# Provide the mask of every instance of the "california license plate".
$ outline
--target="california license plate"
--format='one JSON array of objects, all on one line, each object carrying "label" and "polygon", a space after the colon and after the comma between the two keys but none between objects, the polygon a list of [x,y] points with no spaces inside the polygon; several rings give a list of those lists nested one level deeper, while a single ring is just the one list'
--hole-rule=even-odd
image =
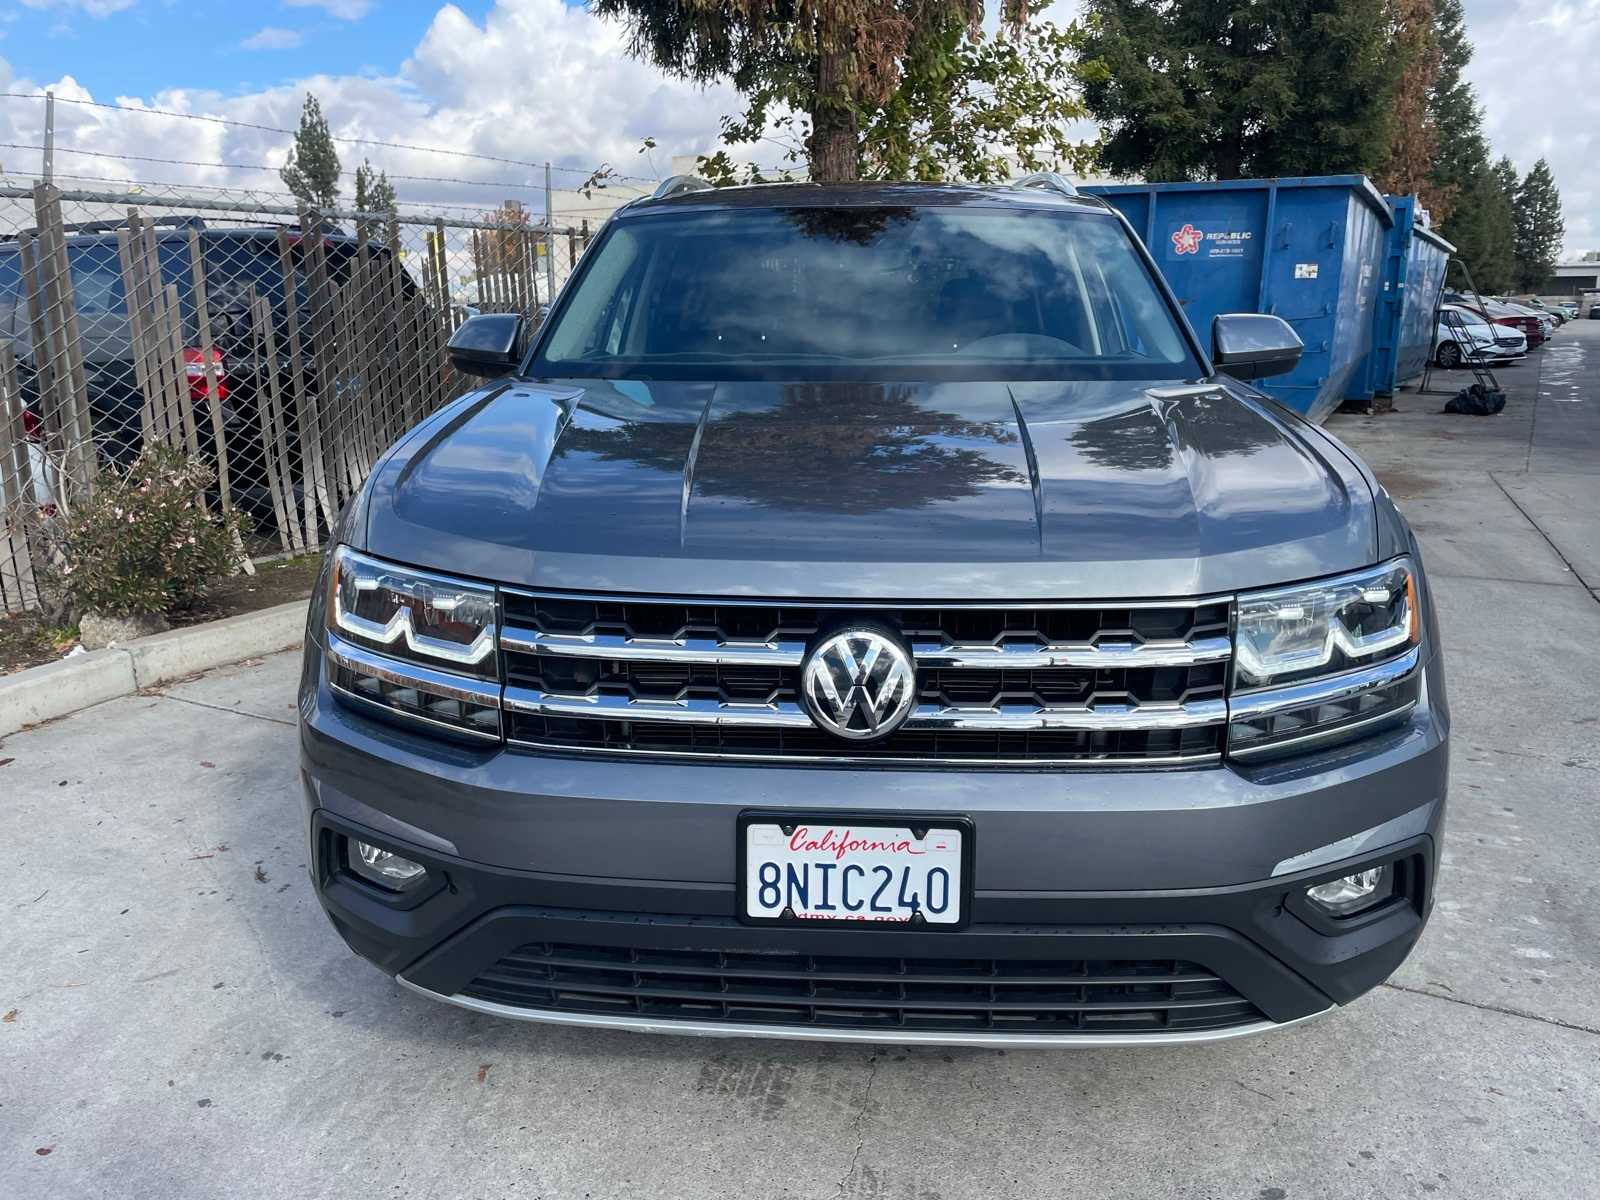
[{"label": "california license plate", "polygon": [[774,922],[803,921],[956,926],[966,921],[970,825],[959,821],[928,825],[894,824],[883,818],[854,819],[748,815],[742,821],[742,886],[744,914],[749,920]]}]

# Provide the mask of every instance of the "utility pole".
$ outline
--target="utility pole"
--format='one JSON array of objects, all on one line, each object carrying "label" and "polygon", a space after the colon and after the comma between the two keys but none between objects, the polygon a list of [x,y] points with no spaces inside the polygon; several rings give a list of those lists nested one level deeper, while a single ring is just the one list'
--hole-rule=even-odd
[{"label": "utility pole", "polygon": [[555,281],[553,257],[554,253],[554,229],[553,192],[551,180],[551,164],[547,161],[545,165],[545,199],[546,203],[545,236],[546,276],[547,303],[553,304],[555,292]]},{"label": "utility pole", "polygon": [[55,111],[55,99],[53,90],[47,90],[45,94],[45,108],[42,159],[42,180],[49,185],[53,180],[53,162]]}]

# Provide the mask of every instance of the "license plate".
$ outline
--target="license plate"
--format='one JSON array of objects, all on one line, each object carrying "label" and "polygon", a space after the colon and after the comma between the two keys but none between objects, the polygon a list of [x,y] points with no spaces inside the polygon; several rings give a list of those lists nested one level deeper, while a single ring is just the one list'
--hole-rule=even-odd
[{"label": "license plate", "polygon": [[879,819],[789,818],[751,816],[743,820],[742,872],[744,916],[751,921],[802,921],[956,926],[966,920],[970,827],[957,822],[928,825],[893,824]]}]

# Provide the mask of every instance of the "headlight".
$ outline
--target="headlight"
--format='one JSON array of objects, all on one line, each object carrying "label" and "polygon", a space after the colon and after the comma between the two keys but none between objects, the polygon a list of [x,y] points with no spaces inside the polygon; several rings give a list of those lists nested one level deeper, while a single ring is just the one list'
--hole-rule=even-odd
[{"label": "headlight", "polygon": [[1255,688],[1339,672],[1402,654],[1420,642],[1420,622],[1412,567],[1409,559],[1398,559],[1377,568],[1308,585],[1240,596],[1238,604],[1235,662],[1235,688]]},{"label": "headlight", "polygon": [[498,742],[500,735],[500,688],[498,672],[496,595],[494,588],[383,562],[341,546],[334,551],[327,604],[327,656],[329,684],[341,695],[438,729]]},{"label": "headlight", "polygon": [[1375,568],[1306,585],[1241,595],[1237,605],[1233,690],[1230,700],[1229,753],[1235,756],[1306,749],[1350,736],[1409,712],[1420,696],[1419,650],[1421,635],[1419,601],[1412,562],[1403,557]]},{"label": "headlight", "polygon": [[496,677],[496,608],[493,588],[388,564],[341,546],[336,550],[331,576],[328,609],[330,628],[340,636],[390,655],[486,678]]}]

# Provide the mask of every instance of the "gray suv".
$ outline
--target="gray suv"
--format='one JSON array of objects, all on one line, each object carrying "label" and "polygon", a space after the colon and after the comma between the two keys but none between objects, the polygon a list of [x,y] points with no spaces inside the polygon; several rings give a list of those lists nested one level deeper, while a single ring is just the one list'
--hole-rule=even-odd
[{"label": "gray suv", "polygon": [[490,381],[430,416],[389,451],[344,515],[310,615],[300,699],[302,772],[314,886],[351,949],[420,994],[506,1018],[642,1030],[883,1042],[1038,1046],[1172,1043],[1233,1037],[1300,1021],[1352,1000],[1393,973],[1418,938],[1431,907],[1446,803],[1448,713],[1433,603],[1412,533],[1368,469],[1338,442],[1242,381],[1292,368],[1301,343],[1276,316],[1223,315],[1202,346],[1139,241],[1115,210],[1052,176],[1008,187],[791,185],[712,190],[681,180],[615,214],[527,347],[517,316],[472,317],[452,342],[453,363]]}]

